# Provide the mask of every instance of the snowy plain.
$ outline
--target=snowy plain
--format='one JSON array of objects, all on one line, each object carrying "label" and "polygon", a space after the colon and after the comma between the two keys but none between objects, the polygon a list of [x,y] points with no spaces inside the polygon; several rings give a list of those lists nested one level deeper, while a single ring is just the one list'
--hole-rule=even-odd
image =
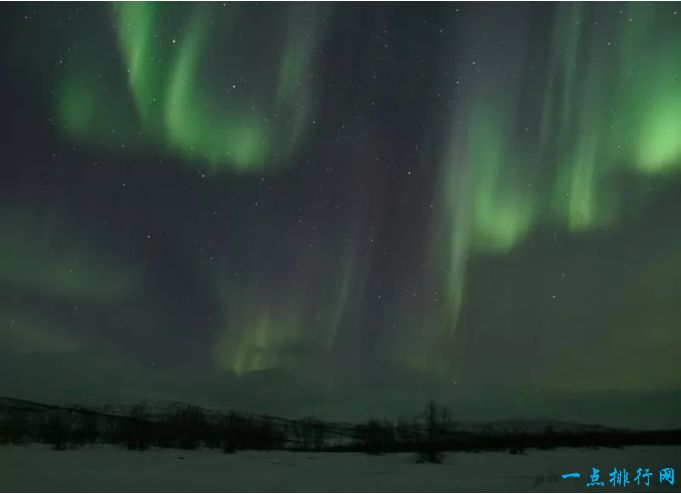
[{"label": "snowy plain", "polygon": [[[155,448],[144,452],[131,452],[116,446],[100,445],[54,452],[48,445],[32,444],[21,446],[0,446],[0,491],[5,492],[156,492],[398,492],[452,492],[539,491],[550,492],[599,491],[616,492],[621,491],[674,492],[679,490],[678,480],[675,486],[659,485],[656,472],[659,468],[674,467],[678,475],[681,456],[681,446],[647,446],[622,448],[531,450],[515,455],[504,452],[449,452],[441,465],[415,463],[413,454],[404,453],[373,456],[360,453],[315,453],[276,451],[240,451],[234,454],[224,454],[220,451],[201,449],[193,451]],[[656,473],[649,488],[637,487],[633,482],[625,488],[608,485],[608,473],[616,466],[634,472],[640,465]],[[605,487],[595,489],[585,487],[592,467],[599,468]],[[581,478],[562,479],[560,474],[580,471]]]}]

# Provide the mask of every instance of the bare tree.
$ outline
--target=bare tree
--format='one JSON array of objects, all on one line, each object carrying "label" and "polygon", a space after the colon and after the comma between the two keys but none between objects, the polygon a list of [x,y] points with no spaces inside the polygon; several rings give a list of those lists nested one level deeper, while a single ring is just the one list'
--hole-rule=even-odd
[{"label": "bare tree", "polygon": [[446,434],[450,424],[450,417],[449,412],[446,407],[439,406],[432,400],[427,403],[424,414],[425,430],[425,440],[422,444],[422,448],[418,455],[417,461],[421,462],[436,463],[442,463],[445,455],[446,441]]},{"label": "bare tree", "polygon": [[395,439],[395,429],[392,423],[385,421],[381,422],[376,420],[372,420],[364,424],[355,425],[354,433],[356,441],[361,449],[369,454],[379,454],[383,452],[388,451],[394,447]]},{"label": "bare tree", "polygon": [[326,427],[321,421],[313,417],[308,418],[296,421],[292,426],[294,435],[297,443],[300,448],[306,450],[313,450],[320,451],[324,448],[326,440]]},{"label": "bare tree", "polygon": [[46,414],[42,429],[43,431],[43,440],[44,442],[52,445],[55,450],[66,450],[68,443],[69,433],[65,418],[62,413],[57,412]]}]

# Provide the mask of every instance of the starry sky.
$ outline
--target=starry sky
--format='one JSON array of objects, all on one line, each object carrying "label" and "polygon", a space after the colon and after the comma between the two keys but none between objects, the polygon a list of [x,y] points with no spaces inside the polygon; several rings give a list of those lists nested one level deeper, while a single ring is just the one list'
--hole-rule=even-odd
[{"label": "starry sky", "polygon": [[681,396],[681,5],[673,3],[508,3],[241,3],[220,3],[18,4],[1,6],[0,46],[1,156],[0,187],[0,394],[46,401],[119,402],[175,400],[293,416],[312,413],[329,419],[414,414],[431,397],[449,405],[460,419],[551,418],[653,427],[679,424]]}]

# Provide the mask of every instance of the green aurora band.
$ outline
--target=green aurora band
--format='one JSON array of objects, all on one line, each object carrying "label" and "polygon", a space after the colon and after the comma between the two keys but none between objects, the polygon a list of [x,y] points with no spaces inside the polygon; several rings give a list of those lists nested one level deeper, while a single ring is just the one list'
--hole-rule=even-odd
[{"label": "green aurora band", "polygon": [[341,269],[340,274],[333,269],[321,270],[315,267],[327,265],[322,258],[302,256],[298,260],[307,276],[288,276],[282,279],[271,280],[278,288],[265,288],[270,284],[257,282],[257,273],[236,282],[228,272],[229,262],[225,262],[217,277],[217,291],[221,310],[220,327],[212,347],[215,366],[221,370],[228,370],[240,375],[250,372],[275,368],[295,369],[319,363],[333,351],[342,326],[358,326],[356,310],[363,291],[363,278],[368,270],[368,262],[361,260],[357,239],[339,250],[335,247],[344,243],[337,242],[329,246],[326,252],[338,252],[338,264]]},{"label": "green aurora band", "polygon": [[[299,146],[314,118],[311,101],[314,93],[309,77],[314,61],[314,49],[321,34],[321,24],[308,21],[310,13],[323,9],[304,5],[289,9],[274,29],[271,40],[281,42],[243,48],[243,27],[257,21],[258,17],[231,3],[229,9],[208,4],[170,6],[144,2],[115,3],[113,10],[116,34],[125,65],[119,69],[127,75],[127,90],[115,84],[106,85],[96,73],[108,70],[91,57],[74,63],[64,71],[57,97],[57,112],[66,131],[78,138],[98,140],[110,132],[119,134],[127,147],[161,146],[178,153],[199,167],[257,173],[273,170]],[[231,33],[231,40],[217,50],[208,48],[217,41],[211,37],[218,33]],[[217,77],[219,84],[204,83],[207,72]],[[262,62],[275,56],[281,60],[277,67]],[[229,14],[215,16],[219,8]]]},{"label": "green aurora band", "polygon": [[[433,369],[443,344],[448,345],[458,324],[464,300],[467,266],[473,255],[499,255],[511,252],[538,228],[547,227],[578,233],[609,226],[623,219],[620,210],[627,199],[617,187],[621,177],[633,174],[640,195],[645,196],[650,179],[677,174],[681,168],[681,37],[672,23],[669,6],[630,3],[620,11],[613,27],[596,36],[589,28],[604,7],[577,3],[558,6],[554,15],[555,27],[543,92],[534,96],[538,104],[520,107],[517,83],[509,78],[503,93],[517,94],[510,104],[501,100],[499,87],[478,89],[471,99],[469,117],[452,126],[449,148],[440,164],[439,194],[443,198],[431,228],[431,243],[428,260],[438,291],[447,301],[441,314],[411,322],[407,337],[394,346],[400,359],[420,369]],[[521,112],[536,111],[537,132],[520,132]],[[422,326],[432,327],[424,338]]]},{"label": "green aurora band", "polygon": [[[63,218],[56,214],[43,215],[11,212],[12,208],[0,210],[0,229],[3,233],[3,241],[0,247],[0,288],[11,294],[0,303],[0,315],[5,323],[0,326],[0,343],[16,351],[34,351],[49,352],[72,351],[84,348],[86,343],[69,332],[69,323],[73,323],[73,317],[66,317],[65,313],[87,315],[90,311],[100,318],[104,308],[115,310],[139,295],[141,275],[106,251],[101,242],[94,242],[92,236],[83,236]],[[49,303],[49,311],[39,304],[26,303],[27,295]]]},{"label": "green aurora band", "polygon": [[[458,107],[443,138],[424,153],[438,178],[434,188],[440,200],[433,209],[418,271],[441,303],[436,310],[416,312],[408,302],[398,309],[401,326],[382,350],[397,360],[419,370],[444,374],[452,367],[451,349],[466,300],[467,276],[473,259],[509,255],[542,228],[577,236],[605,229],[627,220],[631,199],[620,183],[635,183],[636,200],[646,201],[650,182],[677,177],[681,169],[681,35],[669,5],[630,3],[618,10],[599,4],[557,4],[546,63],[534,68],[523,56],[514,61],[520,77],[503,79],[501,87],[482,84],[462,95],[451,90]],[[108,63],[83,43],[58,71],[54,104],[60,127],[71,139],[95,145],[124,146],[128,153],[162,149],[196,167],[223,172],[212,179],[229,181],[235,174],[262,174],[295,165],[295,152],[314,136],[315,99],[329,97],[309,74],[315,71],[317,52],[327,29],[317,6],[295,5],[272,26],[272,37],[264,44],[245,32],[247,23],[257,20],[258,13],[238,5],[171,5],[132,2],[113,5],[118,65]],[[371,262],[359,246],[362,236],[357,229],[347,249],[340,234],[319,257],[300,255],[302,278],[279,280],[262,286],[232,279],[230,264],[205,276],[221,310],[211,355],[213,367],[240,374],[277,367],[295,367],[333,351],[344,328],[355,324]],[[82,268],[74,274],[67,270],[86,248],[59,246],[57,258],[49,258],[37,238],[18,222],[4,250],[5,258],[26,256],[26,267],[0,264],[0,281],[10,286],[97,301],[122,297],[138,284],[133,275],[119,277],[109,265],[83,255]],[[30,329],[25,337],[39,345],[61,348],[77,344]],[[540,80],[531,98],[521,97],[521,80]],[[593,24],[614,11],[617,15],[594,31]],[[364,162],[346,164],[360,168],[375,159],[368,150]],[[365,213],[360,206],[355,212],[359,219]]]}]

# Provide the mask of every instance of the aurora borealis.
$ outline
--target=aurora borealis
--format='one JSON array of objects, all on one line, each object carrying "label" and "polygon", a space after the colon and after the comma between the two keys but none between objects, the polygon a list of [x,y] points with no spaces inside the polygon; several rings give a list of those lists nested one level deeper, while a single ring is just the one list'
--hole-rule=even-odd
[{"label": "aurora borealis", "polygon": [[[305,15],[319,15],[323,8],[301,5],[293,8],[273,7],[281,12],[269,19],[237,6],[226,9],[219,4],[196,6],[165,6],[161,4],[130,2],[113,6],[113,21],[127,85],[114,86],[102,78],[101,72],[108,68],[80,45],[74,54],[74,68],[65,69],[55,101],[57,116],[65,131],[81,138],[97,138],[97,133],[122,124],[125,139],[144,132],[144,144],[154,143],[177,153],[189,161],[213,168],[225,167],[237,171],[263,171],[265,167],[271,169],[294,148],[314,117],[310,102],[314,89],[305,76],[311,67],[314,46],[323,28],[323,18],[314,23]],[[241,37],[237,25],[259,25],[271,35],[268,44]],[[208,50],[205,46],[215,42],[220,39],[222,50]],[[267,65],[257,63],[261,56],[278,61]],[[249,50],[240,47],[245,44],[254,46]]]},{"label": "aurora borealis", "polygon": [[509,414],[657,425],[673,423],[681,405],[681,288],[681,6],[675,3],[347,4],[128,3],[112,4],[19,4],[2,7],[2,171],[0,177],[0,351],[3,356],[0,395],[67,400],[177,399],[282,414],[313,413],[330,417],[396,415],[418,409],[431,396],[450,404],[464,418]]}]

